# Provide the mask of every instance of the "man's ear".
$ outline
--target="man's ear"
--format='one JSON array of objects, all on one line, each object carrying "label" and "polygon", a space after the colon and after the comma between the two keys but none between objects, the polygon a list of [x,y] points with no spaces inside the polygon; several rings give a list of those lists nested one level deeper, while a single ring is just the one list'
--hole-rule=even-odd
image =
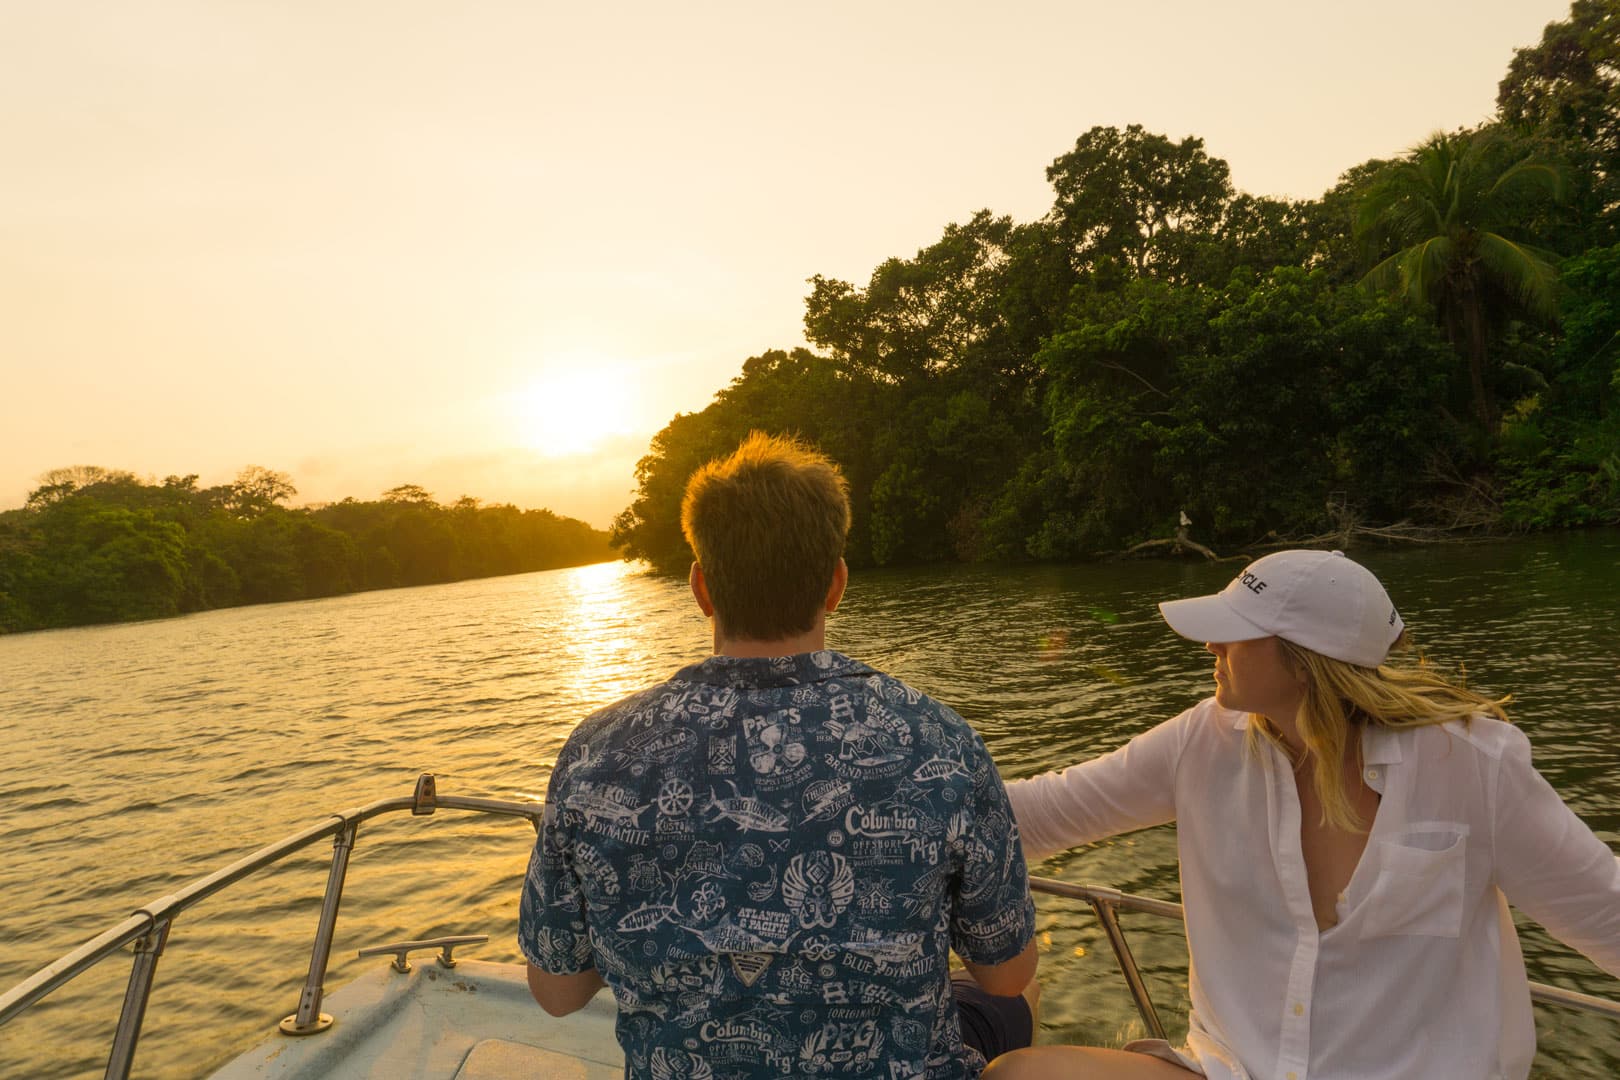
[{"label": "man's ear", "polygon": [[824,609],[829,614],[835,611],[838,606],[847,587],[848,579],[848,568],[844,559],[840,556],[834,571],[832,581],[825,600]]},{"label": "man's ear", "polygon": [[689,576],[689,585],[695,600],[705,617],[714,617],[714,607],[709,595],[706,580],[700,564],[695,561],[691,565]]}]

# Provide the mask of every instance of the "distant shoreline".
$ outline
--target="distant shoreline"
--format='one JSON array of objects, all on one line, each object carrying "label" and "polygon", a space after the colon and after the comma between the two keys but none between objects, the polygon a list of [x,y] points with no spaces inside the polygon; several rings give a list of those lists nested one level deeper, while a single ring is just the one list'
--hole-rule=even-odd
[{"label": "distant shoreline", "polygon": [[250,467],[232,484],[200,489],[194,475],[147,483],[128,473],[80,467],[49,474],[24,509],[0,512],[0,633],[139,621],[210,610],[476,579],[592,564],[616,558],[607,533],[543,509],[527,510],[465,498],[445,507],[417,485],[403,485],[372,501],[348,500],[295,510],[283,505],[295,491],[285,474]]}]

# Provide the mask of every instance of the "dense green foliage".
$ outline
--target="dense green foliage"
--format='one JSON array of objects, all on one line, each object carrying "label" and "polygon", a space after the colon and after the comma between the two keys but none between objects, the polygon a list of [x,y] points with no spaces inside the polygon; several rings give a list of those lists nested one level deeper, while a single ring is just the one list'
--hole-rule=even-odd
[{"label": "dense green foliage", "polygon": [[1557,256],[1530,243],[1524,223],[1541,201],[1563,199],[1563,173],[1496,129],[1478,132],[1436,136],[1378,176],[1360,200],[1356,229],[1364,247],[1372,251],[1395,250],[1369,270],[1365,282],[1432,308],[1455,349],[1467,359],[1474,416],[1487,431],[1494,432],[1498,417],[1492,382],[1486,367],[1490,359],[1488,344],[1514,316],[1551,319],[1557,314]]},{"label": "dense green foliage", "polygon": [[864,286],[816,276],[806,303],[806,337],[815,349],[757,355],[702,412],[678,415],[655,438],[637,470],[638,498],[614,523],[613,540],[626,556],[683,572],[691,556],[679,533],[679,500],[688,474],[753,429],[800,434],[830,453],[850,477],[855,514],[848,554],[853,562],[1080,557],[1171,534],[1184,510],[1196,536],[1219,548],[1404,520],[1444,528],[1501,529],[1620,522],[1620,0],[1577,0],[1568,21],[1551,25],[1539,45],[1519,50],[1500,86],[1498,120],[1477,130],[1437,134],[1399,159],[1356,164],[1320,199],[1290,202],[1235,192],[1227,166],[1195,137],[1176,142],[1138,127],[1093,127],[1047,169],[1054,204],[1041,220],[1022,224],[983,210],[913,256],[883,261]]},{"label": "dense green foliage", "polygon": [[145,484],[129,473],[77,466],[50,472],[23,509],[0,513],[0,632],[158,617],[227,606],[338,595],[359,590],[433,583],[591,563],[611,556],[605,533],[544,510],[523,511],[508,505],[482,506],[470,497],[443,507],[413,484],[393,489],[376,501],[346,500],[312,509],[291,509],[281,504],[296,493],[285,474],[249,467],[232,484],[200,490],[194,475]]}]

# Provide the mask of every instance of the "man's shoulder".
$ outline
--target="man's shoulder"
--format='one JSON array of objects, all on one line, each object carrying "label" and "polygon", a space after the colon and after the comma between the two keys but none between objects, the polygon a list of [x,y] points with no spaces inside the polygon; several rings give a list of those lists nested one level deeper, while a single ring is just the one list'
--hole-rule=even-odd
[{"label": "man's shoulder", "polygon": [[903,714],[914,714],[919,717],[965,726],[967,722],[950,706],[907,683],[898,677],[876,669],[867,668],[857,677],[871,695],[889,707]]},{"label": "man's shoulder", "polygon": [[891,674],[868,668],[860,681],[867,697],[869,715],[873,705],[888,724],[897,720],[919,735],[918,749],[949,747],[953,755],[965,762],[987,760],[988,752],[983,739],[972,725],[952,707]]},{"label": "man's shoulder", "polygon": [[575,727],[568,737],[565,750],[627,737],[635,727],[645,725],[655,717],[672,715],[679,711],[673,705],[692,692],[694,684],[684,680],[678,675],[644,688],[590,713]]},{"label": "man's shoulder", "polygon": [[610,704],[600,707],[586,716],[576,727],[574,735],[590,735],[611,727],[616,721],[636,715],[656,703],[659,698],[671,690],[671,681],[667,680],[628,695]]}]

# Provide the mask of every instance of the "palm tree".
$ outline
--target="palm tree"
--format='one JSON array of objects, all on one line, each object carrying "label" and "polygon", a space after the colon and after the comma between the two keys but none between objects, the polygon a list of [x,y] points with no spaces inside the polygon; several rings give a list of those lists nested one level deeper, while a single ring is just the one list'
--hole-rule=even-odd
[{"label": "palm tree", "polygon": [[1454,349],[1467,360],[1475,416],[1488,432],[1496,430],[1498,411],[1486,376],[1487,340],[1509,317],[1525,316],[1551,322],[1557,311],[1557,256],[1525,242],[1521,225],[1533,213],[1539,196],[1563,199],[1564,177],[1556,167],[1528,156],[1518,157],[1509,141],[1492,128],[1446,134],[1438,132],[1393,165],[1369,187],[1358,205],[1355,237],[1373,257],[1384,256],[1361,280],[1366,287],[1400,295],[1433,309]]}]

